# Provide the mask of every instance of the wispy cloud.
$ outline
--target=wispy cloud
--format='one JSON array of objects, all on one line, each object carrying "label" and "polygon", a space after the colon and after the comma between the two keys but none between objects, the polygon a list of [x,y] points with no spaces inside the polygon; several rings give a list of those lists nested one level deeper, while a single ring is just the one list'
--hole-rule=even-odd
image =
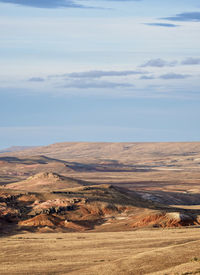
[{"label": "wispy cloud", "polygon": [[139,75],[146,73],[148,72],[142,71],[127,70],[123,71],[104,71],[92,70],[94,71],[79,72],[75,72],[67,74],[65,76],[73,78],[95,78],[119,76]]},{"label": "wispy cloud", "polygon": [[175,61],[177,60],[171,61],[167,61],[160,58],[148,60],[147,62],[139,66],[142,67],[156,67],[160,68],[167,67],[171,67],[183,65],[200,65],[200,58],[196,57],[189,57],[181,61]]},{"label": "wispy cloud", "polygon": [[180,63],[183,65],[200,65],[200,58],[196,58],[190,57],[188,58],[187,58]]},{"label": "wispy cloud", "polygon": [[164,19],[172,21],[187,21],[196,22],[200,22],[200,12],[187,12],[183,13],[177,14],[174,16],[163,18],[161,19]]},{"label": "wispy cloud", "polygon": [[92,88],[99,89],[110,88],[108,89],[119,88],[129,88],[134,87],[134,85],[129,83],[112,82],[108,81],[99,81],[81,80],[77,80],[73,81],[70,81],[63,85],[62,88],[67,88],[84,89],[90,89]]},{"label": "wispy cloud", "polygon": [[140,79],[143,80],[151,80],[156,78],[154,76],[150,76],[144,75],[145,76],[141,76]]},{"label": "wispy cloud", "polygon": [[144,64],[141,65],[141,67],[160,67],[158,68],[165,67],[172,67],[176,65],[177,63],[177,61],[175,61],[169,62],[159,58],[157,59],[152,59],[148,61]]},{"label": "wispy cloud", "polygon": [[191,76],[189,75],[183,74],[169,73],[168,74],[164,74],[159,77],[161,79],[167,80],[172,79],[185,79]]},{"label": "wispy cloud", "polygon": [[63,8],[61,7],[70,8],[85,8],[85,6],[78,4],[75,1],[71,0],[0,0],[0,3],[4,3],[20,5],[33,7],[38,8]]},{"label": "wispy cloud", "polygon": [[[99,70],[93,70],[91,71],[75,72],[63,74],[54,75],[50,75],[45,78],[41,77],[33,77],[28,79],[28,81],[33,82],[40,82],[47,81],[60,82],[60,84],[56,84],[55,83],[56,87],[66,88],[85,89],[98,88],[96,89],[110,88],[108,89],[117,88],[130,88],[135,86],[133,84],[126,81],[124,81],[123,77],[135,75],[141,75],[148,74],[148,71],[134,70],[109,71]],[[113,77],[118,77],[121,79],[118,81],[112,80],[114,79],[109,80],[105,80],[105,78],[109,79]]]},{"label": "wispy cloud", "polygon": [[184,74],[172,73],[168,73],[158,76],[154,76],[150,75],[152,76],[145,75],[140,77],[141,80],[148,80],[159,79],[168,80],[172,79],[170,80],[175,79],[185,79],[191,77],[191,75]]},{"label": "wispy cloud", "polygon": [[159,27],[163,27],[172,28],[179,27],[179,25],[167,23],[144,23],[144,25],[152,26]]},{"label": "wispy cloud", "polygon": [[28,81],[33,82],[43,82],[46,80],[44,78],[38,77],[31,77],[33,78],[29,78]]},{"label": "wispy cloud", "polygon": [[[78,3],[78,1],[74,0],[0,0],[0,3],[4,3],[11,4],[20,5],[38,8],[54,9],[57,8],[91,8],[93,7],[86,6]],[[124,3],[124,1],[130,2],[134,2],[141,1],[143,0],[123,0]],[[122,0],[108,0],[111,2],[122,2],[122,1]],[[95,8],[97,8],[96,6]],[[102,9],[101,7],[100,9]],[[98,8],[99,10],[99,7]]]}]

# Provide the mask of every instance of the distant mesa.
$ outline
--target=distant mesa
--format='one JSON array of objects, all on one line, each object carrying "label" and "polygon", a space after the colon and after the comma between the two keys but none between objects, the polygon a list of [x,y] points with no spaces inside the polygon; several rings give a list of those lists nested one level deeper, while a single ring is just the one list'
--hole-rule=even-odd
[{"label": "distant mesa", "polygon": [[148,161],[146,160],[153,159],[160,157],[164,158],[165,157],[175,158],[189,156],[187,157],[199,156],[200,152],[200,142],[180,142],[146,143],[111,143],[107,142],[103,143],[93,142],[65,142],[63,143],[57,143],[46,146],[38,147],[13,147],[0,151],[0,153],[5,153],[1,155],[20,157],[33,157],[44,156],[48,158],[58,159],[61,161],[78,162],[83,164],[94,163],[105,161],[120,161],[120,163],[125,163],[133,164],[133,159],[135,164],[135,159]]}]

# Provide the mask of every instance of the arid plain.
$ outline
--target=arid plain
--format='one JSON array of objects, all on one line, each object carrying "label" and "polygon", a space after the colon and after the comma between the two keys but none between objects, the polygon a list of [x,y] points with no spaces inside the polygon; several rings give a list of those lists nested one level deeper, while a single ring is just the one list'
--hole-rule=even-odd
[{"label": "arid plain", "polygon": [[0,274],[200,274],[200,146],[200,142],[193,143],[59,143],[43,147],[21,148],[11,148],[0,153],[0,231],[1,235]]}]

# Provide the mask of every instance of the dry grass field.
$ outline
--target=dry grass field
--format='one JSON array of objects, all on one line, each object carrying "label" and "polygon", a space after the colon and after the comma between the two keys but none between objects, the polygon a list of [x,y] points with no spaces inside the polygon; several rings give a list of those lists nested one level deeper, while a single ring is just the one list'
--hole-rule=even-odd
[{"label": "dry grass field", "polygon": [[97,233],[89,232],[85,233],[31,234],[22,234],[1,238],[0,241],[1,248],[0,253],[0,274],[4,275],[17,274],[75,274],[73,275],[84,274],[90,275],[97,274],[102,275],[129,274],[133,275],[146,274],[156,274],[163,275],[172,274],[176,275],[191,274],[200,274],[200,228],[179,228],[177,229],[152,229],[138,230],[130,232],[115,232]]}]

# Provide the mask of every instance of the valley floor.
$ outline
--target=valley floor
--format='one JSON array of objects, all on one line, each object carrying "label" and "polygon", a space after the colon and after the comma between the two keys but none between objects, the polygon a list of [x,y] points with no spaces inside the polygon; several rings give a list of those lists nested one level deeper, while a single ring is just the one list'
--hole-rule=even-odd
[{"label": "valley floor", "polygon": [[62,274],[113,275],[122,274],[126,275],[155,274],[161,275],[174,274],[178,275],[195,274],[200,274],[200,228],[194,227],[192,228],[158,229],[142,229],[129,232],[108,232],[98,233],[94,232],[80,233],[55,233],[37,234],[29,233],[3,237],[0,240],[0,275],[30,274]]}]

